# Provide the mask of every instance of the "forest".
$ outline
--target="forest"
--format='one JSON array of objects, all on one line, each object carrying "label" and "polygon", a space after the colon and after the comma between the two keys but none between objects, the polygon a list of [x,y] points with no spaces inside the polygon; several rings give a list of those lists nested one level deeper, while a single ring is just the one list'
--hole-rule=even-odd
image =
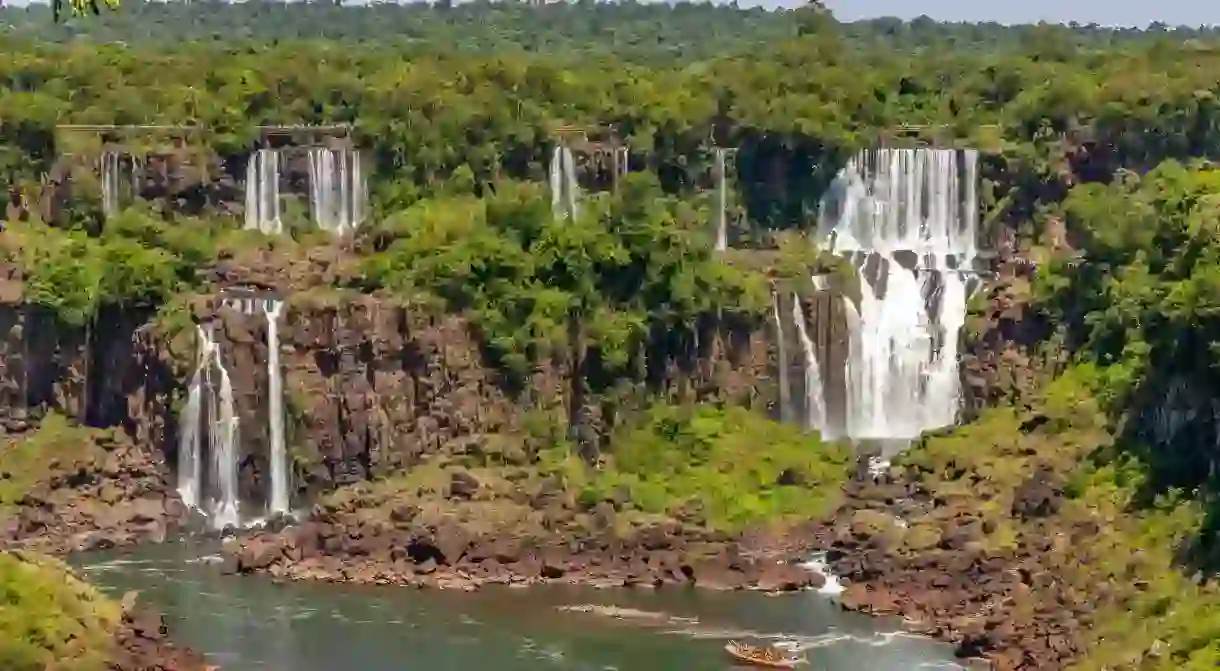
[{"label": "forest", "polygon": [[[1038,266],[1022,298],[1066,354],[1054,383],[947,436],[931,436],[899,464],[949,492],[971,473],[986,474],[1011,495],[1028,463],[1005,440],[1023,427],[1013,414],[1043,407],[1050,427],[1032,450],[1060,469],[1074,514],[1094,520],[1100,530],[1077,545],[1101,560],[1072,574],[1084,592],[1119,581],[1124,587],[1099,598],[1084,668],[1212,669],[1220,658],[1220,594],[1212,577],[1220,565],[1220,422],[1214,405],[1220,356],[1220,131],[1220,56],[1215,29],[965,25],[885,19],[841,25],[816,5],[784,13],[705,4],[593,3],[486,3],[350,7],[328,4],[123,2],[121,10],[55,23],[46,7],[0,8],[0,179],[11,201],[0,250],[25,278],[27,299],[81,325],[115,306],[167,307],[177,295],[202,289],[216,259],[247,249],[306,250],[331,244],[298,226],[290,243],[242,230],[215,184],[237,170],[228,160],[250,150],[259,125],[349,124],[370,168],[371,222],[349,243],[357,262],[336,274],[338,288],[407,296],[469,316],[505,368],[519,373],[568,343],[573,319],[599,351],[594,392],[608,391],[633,364],[639,346],[660,331],[680,339],[705,318],[757,319],[769,309],[769,281],[835,263],[804,242],[830,178],[854,150],[879,144],[977,147],[982,153],[981,205],[992,245],[1014,238],[1013,252]],[[59,128],[66,124],[164,125],[189,128],[177,141],[205,166],[116,218],[104,218],[96,185],[78,180],[59,207],[49,177],[66,173],[63,155],[97,148]],[[553,219],[545,186],[547,165],[559,131],[570,126],[606,131],[630,148],[627,178],[591,198],[585,216],[568,223]],[[737,250],[770,251],[781,262],[758,265],[712,251],[710,168],[715,147],[733,148],[732,239]],[[627,454],[642,464],[667,442],[646,430]],[[747,436],[718,458],[730,463],[752,443]],[[736,417],[731,431],[767,431]],[[685,492],[704,483],[674,480],[673,489]],[[717,514],[736,520],[750,511],[726,509]]]}]

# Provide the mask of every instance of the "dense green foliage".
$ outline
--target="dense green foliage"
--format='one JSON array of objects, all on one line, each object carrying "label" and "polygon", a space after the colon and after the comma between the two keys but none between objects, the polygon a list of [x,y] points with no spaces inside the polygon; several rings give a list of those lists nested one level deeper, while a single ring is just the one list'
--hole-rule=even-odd
[{"label": "dense green foliage", "polygon": [[0,552],[0,666],[8,671],[42,671],[51,668],[67,671],[100,671],[105,668],[112,641],[110,637],[119,620],[119,606],[73,576],[68,568],[59,562],[27,553]]},{"label": "dense green foliage", "polygon": [[426,294],[443,299],[445,305],[469,311],[494,346],[514,369],[524,372],[526,364],[558,347],[569,346],[569,329],[574,319],[596,350],[606,375],[621,375],[652,328],[679,329],[720,308],[727,314],[761,313],[769,303],[767,283],[761,273],[738,270],[713,256],[707,226],[708,214],[682,202],[665,198],[652,177],[633,176],[623,185],[622,196],[591,204],[577,221],[553,219],[545,192],[531,185],[506,185],[484,200],[467,196],[427,201],[386,219],[370,234],[384,250],[366,257],[359,282],[367,288],[385,288],[409,295]]},{"label": "dense green foliage", "polygon": [[55,479],[61,479],[77,473],[97,470],[106,455],[94,440],[90,430],[70,424],[62,415],[53,414],[46,417],[35,432],[15,436],[5,435],[0,443],[0,521],[7,522],[13,509],[37,487],[48,485]]},{"label": "dense green foliage", "polygon": [[[851,468],[850,452],[841,445],[825,444],[796,426],[777,424],[758,414],[739,407],[728,408],[659,406],[651,410],[645,423],[625,430],[612,442],[612,464],[594,478],[584,495],[591,500],[620,499],[645,512],[694,517],[716,528],[735,530],[751,524],[804,520],[831,512]],[[758,441],[766,436],[765,449]]]},{"label": "dense green foliage", "polygon": [[[798,13],[702,2],[655,3],[634,1],[603,3],[586,0],[559,3],[497,2],[380,4],[290,3],[262,0],[243,3],[216,2],[169,3],[123,0],[121,11],[54,22],[46,5],[0,8],[0,29],[22,37],[44,41],[80,39],[103,42],[122,41],[132,44],[175,44],[182,41],[264,43],[271,40],[318,39],[390,43],[432,51],[440,44],[453,51],[493,53],[518,52],[557,53],[585,58],[610,55],[635,61],[679,58],[693,60],[745,53],[797,35],[801,25]],[[910,21],[886,18],[843,24],[846,45],[863,50],[884,49],[935,51],[947,48],[983,51],[1017,50],[1032,41],[1105,47],[1162,41],[1213,41],[1218,35],[1212,28],[1153,26],[1148,30],[1081,25],[1018,25],[942,23],[924,17]]]},{"label": "dense green foliage", "polygon": [[[921,140],[985,149],[982,201],[991,222],[1017,231],[1026,250],[1058,221],[1065,223],[1070,246],[1037,246],[1036,310],[1064,336],[1077,364],[1030,407],[994,409],[972,425],[933,439],[903,459],[935,493],[972,506],[990,523],[986,546],[1000,553],[1020,545],[1025,527],[1011,517],[1012,492],[1040,465],[1072,478],[1071,502],[1047,525],[1055,533],[1096,525],[1065,559],[1075,588],[1122,585],[1105,596],[1086,668],[1214,668],[1220,601],[1211,582],[1186,579],[1197,568],[1215,570],[1219,457],[1215,413],[1220,291],[1220,176],[1207,164],[1220,146],[1220,63],[1211,31],[1124,32],[1095,28],[964,26],[884,20],[836,27],[814,16],[696,5],[492,4],[351,8],[253,3],[127,4],[121,12],[55,27],[38,8],[0,11],[17,35],[0,40],[0,180],[30,193],[63,153],[97,151],[90,143],[55,131],[60,123],[185,124],[201,128],[188,139],[216,161],[245,155],[258,125],[350,122],[372,170],[373,220],[349,248],[357,262],[336,271],[341,288],[429,300],[469,316],[510,370],[587,343],[600,363],[589,376],[604,388],[631,369],[640,347],[658,332],[679,339],[710,315],[745,318],[766,308],[766,273],[796,276],[823,259],[776,247],[780,229],[807,230],[826,183],[851,151],[909,132]],[[603,471],[590,471],[558,437],[536,456],[589,505],[607,501],[649,515],[692,516],[721,529],[826,508],[847,466],[837,449],[733,409],[663,407],[617,436]],[[80,324],[108,305],[157,304],[203,285],[202,273],[219,256],[264,248],[286,257],[329,243],[308,235],[276,240],[245,233],[213,203],[177,210],[175,197],[103,222],[94,199],[84,196],[52,228],[36,221],[8,224],[2,247],[25,271],[28,298]],[[612,126],[630,148],[632,177],[588,201],[577,221],[554,221],[542,186],[557,126]],[[705,192],[713,146],[737,147],[733,166],[736,236],[746,252],[712,254]],[[928,526],[914,525],[908,541],[926,545]],[[1161,640],[1162,656],[1131,663]],[[27,37],[64,40],[62,45],[32,44]],[[270,39],[327,38],[267,45]]]}]

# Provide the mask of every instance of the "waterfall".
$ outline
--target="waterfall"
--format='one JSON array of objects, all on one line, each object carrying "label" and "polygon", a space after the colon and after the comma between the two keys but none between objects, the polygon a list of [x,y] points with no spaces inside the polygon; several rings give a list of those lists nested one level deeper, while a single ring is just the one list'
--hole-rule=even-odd
[{"label": "waterfall", "polygon": [[575,172],[575,161],[574,156],[570,148],[560,145],[555,147],[550,164],[549,178],[552,200],[552,206],[554,217],[558,219],[567,218],[575,219],[579,216],[578,207],[578,193],[579,189]]},{"label": "waterfall", "polygon": [[367,188],[361,168],[361,162],[357,151],[347,148],[312,147],[308,151],[308,161],[311,215],[318,227],[336,234],[344,234],[355,230],[363,219]]},{"label": "waterfall", "polygon": [[819,366],[813,341],[809,337],[799,297],[793,293],[792,319],[795,323],[804,354],[805,366],[806,427],[810,430],[825,431],[826,423],[826,409],[823,397],[823,384],[821,379]]},{"label": "waterfall", "polygon": [[779,401],[781,421],[785,423],[791,422],[789,368],[780,309],[780,298],[777,292],[773,297],[773,319],[775,330],[778,354]]},{"label": "waterfall", "polygon": [[218,392],[210,396],[210,417],[212,421],[210,447],[212,451],[216,488],[211,514],[213,525],[219,529],[240,526],[239,504],[237,489],[237,465],[238,425],[230,376],[220,360],[219,350],[215,349],[214,361],[219,384]]},{"label": "waterfall", "polygon": [[[215,481],[205,511],[215,529],[239,525],[237,486],[237,421],[231,382],[220,358],[218,346],[210,331],[197,326],[198,352],[197,367],[190,380],[187,402],[181,417],[178,462],[178,490],[185,505],[195,510],[203,510],[203,479],[201,437],[206,429],[212,462],[210,471],[211,479]],[[205,401],[208,424],[204,424]]]},{"label": "waterfall", "polygon": [[100,164],[102,207],[104,216],[109,218],[119,214],[121,201],[120,182],[120,153],[108,150],[101,155]]},{"label": "waterfall", "polygon": [[270,481],[271,489],[269,511],[271,515],[287,513],[289,509],[289,486],[286,462],[286,451],[284,435],[283,385],[279,356],[278,319],[282,315],[283,301],[266,299],[263,306],[267,321],[268,370],[269,388],[269,419]]},{"label": "waterfall", "polygon": [[269,234],[278,234],[282,232],[279,185],[280,174],[279,151],[274,149],[259,149],[251,155],[247,167],[245,195],[245,229],[256,230]]},{"label": "waterfall", "polygon": [[215,344],[202,328],[196,326],[198,347],[197,366],[189,381],[187,401],[181,417],[178,453],[178,491],[183,502],[189,508],[196,509],[200,508],[201,482],[201,454],[199,442],[200,435],[204,372],[211,358]]},{"label": "waterfall", "polygon": [[716,184],[717,201],[716,220],[716,251],[724,251],[728,249],[727,220],[727,185],[726,162],[726,149],[718,147],[714,149],[714,169]]},{"label": "waterfall", "polygon": [[629,164],[630,154],[628,147],[616,147],[616,169],[618,178],[625,177],[629,172],[630,162]]},{"label": "waterfall", "polygon": [[968,292],[966,276],[975,260],[977,226],[977,152],[933,149],[879,149],[860,152],[839,174],[823,202],[818,236],[830,249],[850,259],[860,275],[860,299],[858,307],[845,300],[849,338],[849,355],[846,363],[845,428],[848,436],[856,440],[907,441],[927,430],[955,423],[961,399],[958,359],[959,332],[965,321]]}]

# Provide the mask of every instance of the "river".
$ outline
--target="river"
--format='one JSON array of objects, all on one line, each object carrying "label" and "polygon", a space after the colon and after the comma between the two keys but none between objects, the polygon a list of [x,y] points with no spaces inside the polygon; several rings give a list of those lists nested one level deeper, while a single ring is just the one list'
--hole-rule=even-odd
[{"label": "river", "polygon": [[[176,640],[202,652],[226,671],[390,671],[425,670],[536,671],[665,671],[732,668],[722,650],[725,640],[794,642],[803,649],[813,671],[905,671],[913,669],[955,669],[948,647],[901,633],[895,623],[840,611],[830,597],[812,592],[775,597],[754,593],[717,593],[694,590],[635,591],[553,587],[522,589],[498,588],[469,594],[399,588],[296,583],[277,584],[265,579],[222,575],[214,562],[216,547],[188,542],[80,556],[72,562],[93,582],[116,596],[132,589],[165,614]],[[624,617],[581,611],[587,605],[620,607]]]}]

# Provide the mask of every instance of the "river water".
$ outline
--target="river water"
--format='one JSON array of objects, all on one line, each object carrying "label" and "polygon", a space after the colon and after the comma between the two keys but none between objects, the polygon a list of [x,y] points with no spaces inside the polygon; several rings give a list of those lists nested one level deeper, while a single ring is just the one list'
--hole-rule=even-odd
[{"label": "river water", "polygon": [[[551,587],[523,589],[500,588],[467,593],[303,583],[278,584],[258,578],[221,575],[215,562],[215,546],[184,543],[78,556],[74,562],[91,581],[116,596],[133,589],[167,616],[176,640],[202,652],[226,671],[464,671],[477,668],[481,671],[679,671],[732,668],[722,650],[726,640],[794,642],[811,663],[800,668],[816,671],[897,671],[958,668],[945,646],[901,633],[894,623],[840,611],[830,597],[812,592],[775,597],[754,593],[716,593],[693,590],[661,590],[654,592]],[[566,608],[585,604],[630,609],[623,618]]]}]

